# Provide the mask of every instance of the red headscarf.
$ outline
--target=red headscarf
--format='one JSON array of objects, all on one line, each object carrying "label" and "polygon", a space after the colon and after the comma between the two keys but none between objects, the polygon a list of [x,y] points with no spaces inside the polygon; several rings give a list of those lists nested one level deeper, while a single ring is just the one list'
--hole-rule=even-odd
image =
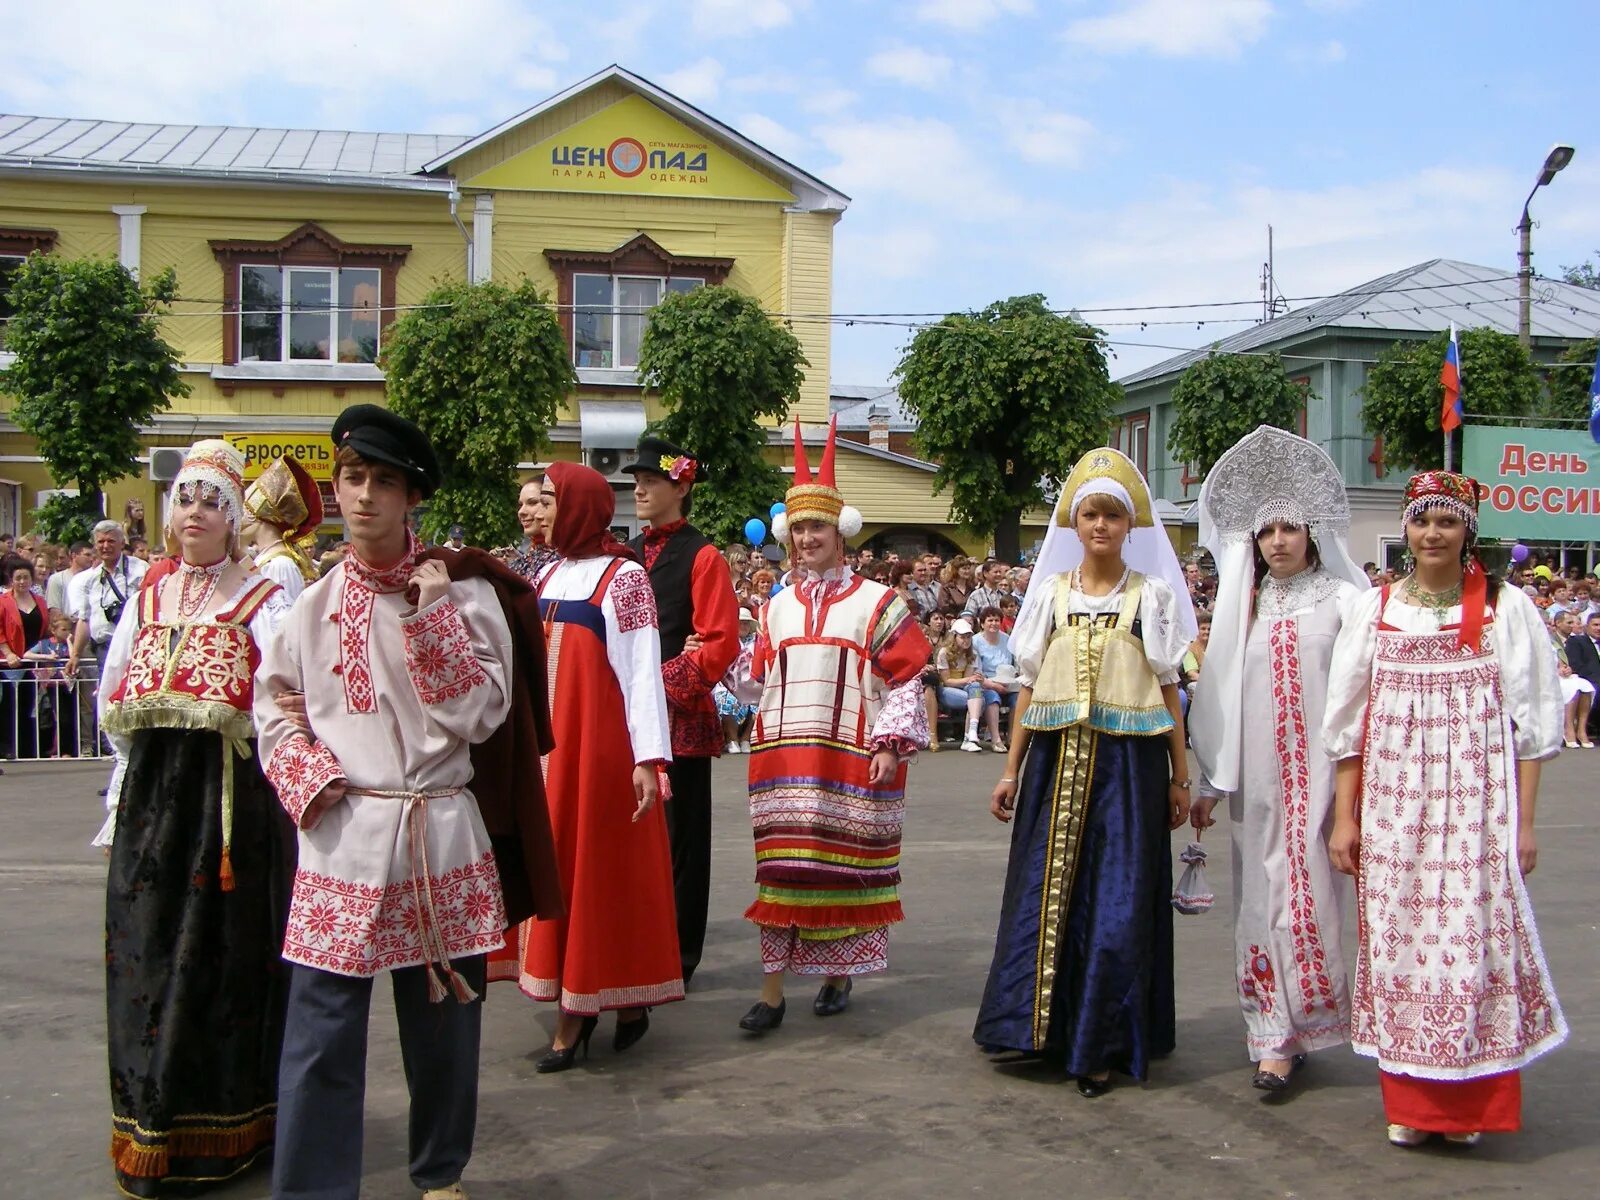
[{"label": "red headscarf", "polygon": [[611,486],[600,473],[584,465],[566,462],[553,462],[545,473],[555,488],[557,500],[557,512],[550,538],[551,546],[565,558],[577,560],[606,556],[638,561],[634,553],[613,537],[609,527],[615,513],[615,499]]}]

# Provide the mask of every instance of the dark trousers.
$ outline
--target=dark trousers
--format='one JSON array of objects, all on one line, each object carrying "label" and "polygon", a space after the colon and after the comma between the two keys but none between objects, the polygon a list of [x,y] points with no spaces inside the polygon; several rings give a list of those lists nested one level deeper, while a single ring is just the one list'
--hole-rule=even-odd
[{"label": "dark trousers", "polygon": [[701,959],[705,937],[709,899],[711,856],[711,759],[703,757],[676,758],[666,767],[673,797],[666,807],[673,873],[677,923],[683,979],[687,986]]},{"label": "dark trousers", "polygon": [[[290,985],[286,1031],[281,1059],[272,1192],[274,1200],[358,1200],[361,1180],[367,1032],[373,979],[343,976],[295,964]],[[424,968],[418,966],[391,971],[397,1023],[410,1102],[409,1138],[410,1178],[419,1189],[447,1186],[460,1178],[471,1155],[476,1120],[482,999],[463,1005],[452,997],[430,1004]],[[486,986],[486,958],[479,955],[454,960],[454,966],[481,997]]]}]

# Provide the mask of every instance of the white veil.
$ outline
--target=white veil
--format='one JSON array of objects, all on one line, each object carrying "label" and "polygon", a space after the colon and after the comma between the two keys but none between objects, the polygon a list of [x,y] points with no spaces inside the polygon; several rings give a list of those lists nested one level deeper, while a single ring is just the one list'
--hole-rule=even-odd
[{"label": "white veil", "polygon": [[1320,554],[1322,572],[1365,589],[1369,584],[1366,574],[1350,557],[1347,545],[1350,511],[1343,480],[1331,458],[1317,444],[1275,427],[1261,426],[1225,452],[1208,475],[1200,496],[1200,539],[1216,560],[1218,584],[1202,680],[1191,705],[1188,720],[1191,742],[1206,782],[1218,793],[1238,789],[1243,730],[1243,661],[1252,613],[1255,533],[1265,525],[1278,520],[1307,526]]},{"label": "white veil", "polygon": [[[1145,575],[1162,579],[1171,586],[1177,599],[1177,625],[1187,641],[1192,641],[1197,633],[1197,621],[1180,562],[1165,530],[1158,522],[1150,527],[1131,527],[1122,551],[1123,561],[1128,567]],[[1074,529],[1060,523],[1061,513],[1071,514],[1074,496],[1063,493],[1032,570],[1029,585],[1019,610],[1016,624],[1021,626],[1041,593],[1044,580],[1053,575],[1069,572],[1082,562],[1083,548]],[[1106,491],[1119,495],[1132,512],[1136,508],[1124,488],[1108,480],[1094,479],[1077,489],[1075,495],[1080,497],[1095,491]],[[1151,504],[1147,486],[1140,479],[1140,486],[1145,487],[1145,505]]]}]

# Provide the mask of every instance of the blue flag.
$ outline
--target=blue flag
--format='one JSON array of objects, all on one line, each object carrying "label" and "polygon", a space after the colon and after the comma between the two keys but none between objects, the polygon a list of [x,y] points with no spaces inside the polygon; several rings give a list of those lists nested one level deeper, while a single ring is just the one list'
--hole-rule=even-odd
[{"label": "blue flag", "polygon": [[1600,444],[1600,347],[1597,347],[1595,368],[1591,383],[1590,396],[1590,411],[1589,424],[1591,435],[1596,442]]}]

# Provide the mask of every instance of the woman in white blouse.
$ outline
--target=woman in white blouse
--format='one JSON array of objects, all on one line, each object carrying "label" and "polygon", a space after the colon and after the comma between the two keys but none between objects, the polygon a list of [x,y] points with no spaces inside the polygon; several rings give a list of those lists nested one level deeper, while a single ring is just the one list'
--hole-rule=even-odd
[{"label": "woman in white blouse", "polygon": [[1414,569],[1396,584],[1356,595],[1346,606],[1331,668],[1324,726],[1325,749],[1337,760],[1336,816],[1328,847],[1335,867],[1358,878],[1358,946],[1351,1040],[1357,1052],[1379,1059],[1390,1142],[1418,1146],[1435,1133],[1458,1145],[1474,1145],[1484,1132],[1520,1129],[1520,1067],[1563,1042],[1567,1031],[1546,967],[1523,878],[1537,863],[1533,818],[1542,760],[1558,752],[1562,730],[1560,690],[1552,648],[1536,607],[1520,592],[1487,576],[1475,555],[1479,484],[1459,474],[1425,471],[1407,484],[1404,524]]}]

